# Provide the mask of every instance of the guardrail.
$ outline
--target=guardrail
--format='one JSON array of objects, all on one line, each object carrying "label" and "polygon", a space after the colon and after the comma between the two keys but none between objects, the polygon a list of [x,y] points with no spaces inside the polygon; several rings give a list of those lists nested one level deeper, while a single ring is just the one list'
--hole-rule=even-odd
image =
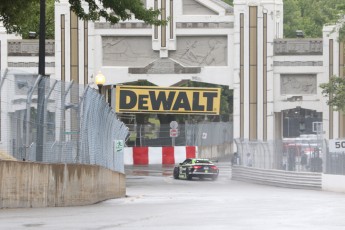
[{"label": "guardrail", "polygon": [[236,180],[256,183],[275,186],[282,187],[303,189],[322,190],[322,173],[301,172],[297,172],[278,170],[271,170],[239,166],[232,166],[232,180]]}]

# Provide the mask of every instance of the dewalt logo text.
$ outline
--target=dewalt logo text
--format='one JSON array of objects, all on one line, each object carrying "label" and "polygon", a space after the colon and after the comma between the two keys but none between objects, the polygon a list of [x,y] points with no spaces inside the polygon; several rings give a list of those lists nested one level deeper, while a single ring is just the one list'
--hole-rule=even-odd
[{"label": "dewalt logo text", "polygon": [[182,114],[209,114],[218,115],[220,110],[220,100],[221,88],[199,88],[177,87],[164,87],[142,86],[116,86],[116,113],[159,113]]}]

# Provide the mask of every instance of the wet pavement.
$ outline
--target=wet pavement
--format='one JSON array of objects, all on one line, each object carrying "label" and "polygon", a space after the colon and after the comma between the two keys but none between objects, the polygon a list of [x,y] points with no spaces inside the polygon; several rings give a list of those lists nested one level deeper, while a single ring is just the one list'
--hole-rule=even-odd
[{"label": "wet pavement", "polygon": [[[173,167],[152,166],[146,168],[142,167],[126,168],[127,176],[127,197],[105,201],[97,204],[88,206],[27,209],[6,209],[0,210],[0,229],[67,229],[106,230],[110,229],[131,230],[195,230],[292,230],[341,230],[345,229],[345,194],[320,191],[314,191],[299,189],[288,189],[247,183],[229,180],[230,167],[220,166],[221,172],[218,181],[204,180],[174,180],[171,175],[166,175]],[[140,175],[142,173],[149,175]]]}]

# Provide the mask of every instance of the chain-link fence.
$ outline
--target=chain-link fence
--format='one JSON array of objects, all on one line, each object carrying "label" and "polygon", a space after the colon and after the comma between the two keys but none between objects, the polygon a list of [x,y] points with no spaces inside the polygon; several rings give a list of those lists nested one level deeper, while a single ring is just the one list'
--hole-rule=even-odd
[{"label": "chain-link fence", "polygon": [[325,173],[329,174],[344,175],[345,175],[345,152],[331,152],[329,146],[329,141],[325,141],[326,149],[327,150],[325,156]]},{"label": "chain-link fence", "polygon": [[323,171],[323,162],[325,158],[327,149],[325,140],[318,139],[316,135],[306,135],[299,138],[287,138],[282,140],[268,141],[267,142],[261,141],[252,141],[245,139],[234,139],[237,147],[238,161],[240,165],[250,166],[258,168],[271,169],[275,169],[291,171],[298,171],[321,172]]},{"label": "chain-link fence", "polygon": [[326,159],[326,173],[329,174],[345,175],[345,153],[328,153]]},{"label": "chain-link fence", "polygon": [[123,172],[123,153],[115,153],[114,146],[116,140],[124,142],[128,134],[128,129],[122,122],[118,120],[115,113],[101,95],[94,89],[86,85],[81,85],[70,82],[63,82],[52,79],[14,70],[1,71],[1,149],[19,160],[34,161],[54,163],[72,163],[95,164],[117,171]]},{"label": "chain-link fence", "polygon": [[220,145],[226,143],[232,143],[233,139],[233,127],[231,122],[209,122],[205,121],[205,122],[194,124],[178,124],[176,137],[171,137],[171,128],[169,124],[147,124],[143,125],[139,124],[130,127],[130,138],[132,141],[127,142],[128,146],[203,146]]}]

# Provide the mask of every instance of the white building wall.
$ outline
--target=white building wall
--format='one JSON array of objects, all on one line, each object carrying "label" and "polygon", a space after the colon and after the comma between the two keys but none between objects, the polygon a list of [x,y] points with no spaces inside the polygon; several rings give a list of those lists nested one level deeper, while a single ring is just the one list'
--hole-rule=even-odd
[{"label": "white building wall", "polygon": [[283,33],[283,28],[282,24],[283,18],[283,3],[281,0],[263,1],[259,0],[255,1],[243,0],[235,0],[234,3],[235,43],[234,80],[233,84],[235,89],[234,94],[234,114],[234,138],[240,138],[240,108],[239,104],[240,94],[240,68],[240,64],[239,60],[240,54],[240,14],[244,13],[244,53],[245,57],[244,64],[244,115],[244,138],[249,138],[249,54],[249,6],[258,6],[258,28],[257,41],[258,47],[257,54],[258,60],[257,64],[258,76],[257,80],[258,98],[257,104],[258,112],[257,120],[258,128],[258,139],[263,139],[263,88],[263,21],[263,14],[267,13],[267,67],[267,139],[269,140],[274,138],[274,100],[273,67],[273,39],[282,37]]},{"label": "white building wall", "polygon": [[[29,56],[28,54],[22,56],[20,52],[34,52],[38,47],[38,40],[22,40],[21,37],[14,34],[7,34],[5,29],[0,23],[0,73],[1,81],[3,81],[3,85],[1,87],[1,129],[0,150],[10,154],[12,150],[13,141],[11,138],[12,133],[16,133],[18,130],[12,130],[11,123],[11,116],[13,121],[15,119],[13,113],[19,110],[23,110],[27,107],[25,101],[27,97],[26,95],[17,95],[14,93],[17,87],[14,80],[16,75],[27,75],[31,79],[32,75],[38,75],[38,62],[39,58],[38,55]],[[55,76],[55,56],[46,56],[45,60],[46,64],[45,73],[53,79]],[[19,51],[15,56],[9,56],[10,47],[9,42],[12,44],[12,51],[13,49],[13,44],[15,44],[16,52]],[[19,103],[13,104],[13,100],[22,101]],[[37,99],[35,95],[32,98]],[[22,117],[17,119],[23,119]]]},{"label": "white building wall", "polygon": [[[295,74],[312,73],[317,75],[317,84],[328,81],[328,39],[334,39],[334,74],[339,74],[339,45],[337,41],[337,33],[332,32],[334,27],[329,26],[324,28],[323,56],[274,56],[274,39],[283,37],[283,0],[234,0],[234,13],[229,13],[224,8],[213,1],[207,0],[196,0],[197,3],[217,13],[212,15],[183,15],[183,1],[174,1],[174,10],[173,24],[174,35],[171,39],[169,35],[170,23],[167,27],[167,48],[161,48],[161,32],[158,33],[158,39],[153,38],[154,26],[140,29],[132,29],[96,28],[96,23],[88,22],[88,52],[89,56],[88,71],[88,80],[95,88],[93,77],[101,70],[106,77],[106,85],[113,85],[145,79],[160,86],[170,86],[182,80],[189,80],[215,84],[227,85],[230,89],[234,89],[234,138],[240,137],[239,96],[240,83],[239,74],[239,19],[242,12],[245,16],[245,32],[244,43],[245,65],[244,72],[245,86],[244,99],[245,103],[244,112],[244,137],[249,138],[249,74],[248,70],[249,56],[249,29],[248,14],[249,6],[258,6],[258,117],[258,139],[262,139],[263,119],[263,62],[262,58],[263,52],[263,14],[267,13],[268,24],[267,66],[267,118],[268,140],[274,139],[281,134],[274,134],[275,126],[274,113],[300,106],[304,108],[316,110],[323,113],[324,128],[327,132],[328,107],[319,87],[316,95],[303,95],[303,101],[288,102],[287,98],[295,95],[283,95],[280,91],[281,85],[280,74]],[[201,72],[192,74],[176,74],[172,73],[160,74],[129,74],[129,66],[111,65],[104,65],[103,58],[102,38],[108,36],[136,38],[149,37],[153,43],[151,49],[157,51],[159,58],[164,58],[173,52],[179,49],[177,41],[182,37],[197,38],[205,36],[225,36],[227,48],[227,65],[221,66],[201,66]],[[55,14],[55,57],[46,57],[46,62],[55,62],[55,68],[46,68],[46,72],[54,78],[61,79],[61,15],[65,14],[65,39],[66,45],[65,66],[66,82],[70,81],[70,56],[69,52],[70,46],[70,10],[67,0],[62,0],[56,3]],[[7,40],[14,37],[4,33],[4,29],[0,27],[1,55],[1,66],[3,70],[9,62],[38,62],[38,57],[7,57]],[[84,84],[84,22],[79,20],[79,82]],[[227,27],[211,29],[207,28],[188,28],[178,27],[178,23],[233,23],[233,28]],[[323,61],[323,66],[274,66],[274,62],[292,62],[294,61]],[[334,112],[334,137],[338,136],[338,113]],[[22,70],[31,73],[37,73],[38,68],[30,67]],[[147,7],[153,7],[154,0],[146,0]],[[140,21],[133,18],[125,23],[139,23]],[[169,0],[167,3],[167,14],[169,17],[170,7]]]},{"label": "white building wall", "polygon": [[[55,73],[57,77],[57,79],[61,80],[61,58],[62,53],[61,46],[61,15],[65,15],[65,41],[70,41],[70,13],[68,1],[63,0],[55,3],[55,56],[56,66],[59,66],[60,68],[56,68]],[[65,81],[67,82],[71,80],[70,71],[70,59],[69,50],[70,44],[66,42],[65,47],[66,51],[65,60]]]},{"label": "white building wall", "polygon": [[[167,48],[160,47],[161,41],[161,32],[158,33],[158,39],[153,39],[154,27],[143,29],[95,29],[94,24],[90,22],[89,38],[90,46],[94,46],[94,50],[90,50],[89,55],[90,59],[89,66],[89,72],[95,75],[100,70],[106,77],[106,85],[111,85],[140,80],[145,79],[160,86],[169,86],[183,80],[192,80],[215,84],[227,85],[232,88],[232,69],[233,57],[232,53],[233,47],[233,30],[228,28],[209,29],[185,28],[176,28],[176,23],[190,23],[231,22],[234,20],[232,15],[225,14],[225,10],[223,8],[211,1],[207,1],[208,7],[219,11],[219,15],[182,15],[182,1],[174,1],[174,14],[173,18],[174,28],[174,37],[170,40],[169,32],[170,28],[168,23],[167,30]],[[228,49],[228,66],[203,66],[201,72],[197,74],[132,74],[128,73],[128,66],[107,66],[102,63],[103,57],[103,51],[101,46],[103,37],[107,36],[149,37],[152,39],[152,50],[158,51],[161,58],[167,57],[167,52],[177,50],[176,41],[180,36],[193,37],[197,40],[198,36],[226,36]],[[153,7],[153,0],[147,2],[148,7]],[[167,3],[167,12],[169,17],[170,5]],[[141,22],[134,19],[125,22]],[[200,1],[202,4],[206,1]]]},{"label": "white building wall", "polygon": [[[324,67],[323,71],[324,73],[324,77],[320,83],[327,83],[329,74],[329,61],[330,57],[329,46],[329,40],[333,39],[333,69],[332,71],[334,76],[339,76],[339,45],[338,38],[339,34],[337,30],[339,27],[339,25],[331,25],[323,27],[323,57]],[[325,137],[329,137],[329,116],[330,118],[329,110],[327,104],[328,98],[324,97],[322,99],[322,103],[324,107],[323,120],[323,127],[325,131]],[[339,138],[339,112],[335,111],[333,113],[333,139]]]}]

